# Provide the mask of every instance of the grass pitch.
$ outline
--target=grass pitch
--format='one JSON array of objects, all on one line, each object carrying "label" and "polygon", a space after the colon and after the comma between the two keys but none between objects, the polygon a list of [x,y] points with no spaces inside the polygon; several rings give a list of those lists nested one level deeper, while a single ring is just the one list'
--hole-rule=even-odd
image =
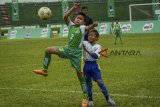
[{"label": "grass pitch", "polygon": [[[1,75],[0,80],[0,107],[81,107],[81,103],[82,95],[80,86],[74,70],[70,65],[69,60],[59,58],[58,56],[53,56],[49,67],[48,75],[46,78],[42,76],[34,74],[31,70],[41,68],[44,55],[44,51],[46,47],[51,46],[64,46],[67,42],[67,38],[53,38],[49,39],[39,39],[17,40],[0,40],[0,71]],[[117,45],[114,45],[114,37],[110,35],[105,36],[101,36],[98,42],[102,45],[103,48],[109,48],[108,55],[109,55],[111,51],[118,51],[123,50],[128,51],[132,50],[139,51],[142,55],[111,55],[108,59],[101,57],[99,60],[99,64],[101,67],[101,71],[104,83],[107,87],[112,99],[116,101],[116,107],[159,107],[160,105],[160,34],[132,34],[123,36],[124,45],[120,44],[119,39]],[[97,84],[93,82],[93,87],[95,107],[105,107],[109,106],[106,102]]]}]

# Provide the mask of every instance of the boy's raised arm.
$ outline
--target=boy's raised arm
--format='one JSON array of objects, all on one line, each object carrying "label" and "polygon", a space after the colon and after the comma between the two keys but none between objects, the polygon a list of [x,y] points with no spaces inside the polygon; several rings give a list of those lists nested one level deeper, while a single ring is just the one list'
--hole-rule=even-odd
[{"label": "boy's raised arm", "polygon": [[75,5],[64,14],[63,18],[67,25],[68,25],[69,21],[69,15],[75,10],[80,7],[80,3],[76,3]]}]

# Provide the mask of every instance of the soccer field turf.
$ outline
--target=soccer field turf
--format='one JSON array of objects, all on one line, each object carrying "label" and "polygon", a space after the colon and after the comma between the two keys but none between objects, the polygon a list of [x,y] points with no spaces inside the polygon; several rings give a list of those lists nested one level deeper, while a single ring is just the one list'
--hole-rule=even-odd
[{"label": "soccer field turf", "polygon": [[[82,94],[78,79],[74,70],[70,65],[69,60],[62,59],[57,56],[53,55],[49,68],[48,75],[46,78],[42,76],[34,74],[31,70],[41,68],[45,48],[49,46],[54,46],[65,45],[67,42],[67,38],[59,38],[55,37],[57,38],[45,39],[7,40],[0,40],[0,94],[0,107],[81,107]],[[122,54],[120,55],[113,54],[107,59],[102,56],[99,60],[99,64],[101,67],[101,71],[104,83],[107,87],[112,99],[115,100],[117,107],[160,107],[160,34],[135,34],[129,35],[125,34],[123,38],[125,44],[121,45],[118,39],[117,45],[114,45],[114,37],[110,35],[108,36],[101,36],[98,42],[102,45],[103,48],[109,48],[108,55],[112,52],[121,51],[129,51],[133,50],[141,52],[137,55]],[[93,87],[95,107],[105,107],[109,106],[106,102],[97,84],[93,82]]]}]

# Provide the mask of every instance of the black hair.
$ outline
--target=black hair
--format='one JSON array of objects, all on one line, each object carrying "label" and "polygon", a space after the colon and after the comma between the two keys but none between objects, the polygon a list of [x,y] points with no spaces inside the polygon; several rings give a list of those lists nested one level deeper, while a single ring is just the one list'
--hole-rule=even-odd
[{"label": "black hair", "polygon": [[116,20],[115,18],[115,21],[119,21],[118,17]]},{"label": "black hair", "polygon": [[86,15],[84,13],[80,12],[76,15],[80,15],[84,17],[84,22],[86,19]]},{"label": "black hair", "polygon": [[99,38],[99,32],[97,30],[93,29],[88,32],[94,32],[97,38]]},{"label": "black hair", "polygon": [[88,11],[88,7],[84,6],[80,8],[82,9],[80,10],[87,9]]}]

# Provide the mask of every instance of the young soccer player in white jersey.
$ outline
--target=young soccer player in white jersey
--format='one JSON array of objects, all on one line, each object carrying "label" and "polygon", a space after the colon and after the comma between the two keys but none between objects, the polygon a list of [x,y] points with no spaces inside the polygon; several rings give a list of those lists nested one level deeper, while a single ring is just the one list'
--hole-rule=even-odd
[{"label": "young soccer player in white jersey", "polygon": [[114,106],[115,104],[115,102],[111,99],[110,98],[107,90],[106,87],[103,82],[102,79],[99,67],[98,66],[97,61],[100,56],[99,53],[101,50],[101,46],[98,44],[96,44],[97,39],[98,41],[99,35],[99,34],[97,30],[91,30],[90,32],[89,30],[88,41],[83,41],[84,52],[84,56],[85,62],[83,72],[84,70],[84,74],[87,80],[86,80],[87,82],[88,92],[89,106],[92,107],[94,106],[92,94],[92,78],[96,83],[97,81],[97,83],[101,90],[106,100],[109,104],[109,105]]},{"label": "young soccer player in white jersey", "polygon": [[82,42],[84,37],[84,33],[86,29],[87,30],[94,28],[96,25],[97,27],[97,22],[95,22],[92,24],[88,26],[85,26],[84,24],[85,20],[85,16],[84,14],[80,12],[75,18],[73,22],[70,20],[69,15],[74,11],[79,8],[80,8],[80,3],[76,3],[75,5],[64,14],[64,20],[68,26],[69,31],[68,36],[68,45],[66,46],[54,46],[46,48],[45,53],[44,59],[43,62],[43,69],[39,70],[33,70],[33,72],[34,72],[41,75],[47,75],[48,67],[50,63],[51,59],[51,54],[55,54],[62,58],[66,58],[70,60],[72,67],[74,67],[76,71],[78,79],[79,79],[83,93],[82,107],[86,107],[88,104],[88,98],[87,91],[86,80],[82,71],[83,71],[81,64],[82,64]]}]

